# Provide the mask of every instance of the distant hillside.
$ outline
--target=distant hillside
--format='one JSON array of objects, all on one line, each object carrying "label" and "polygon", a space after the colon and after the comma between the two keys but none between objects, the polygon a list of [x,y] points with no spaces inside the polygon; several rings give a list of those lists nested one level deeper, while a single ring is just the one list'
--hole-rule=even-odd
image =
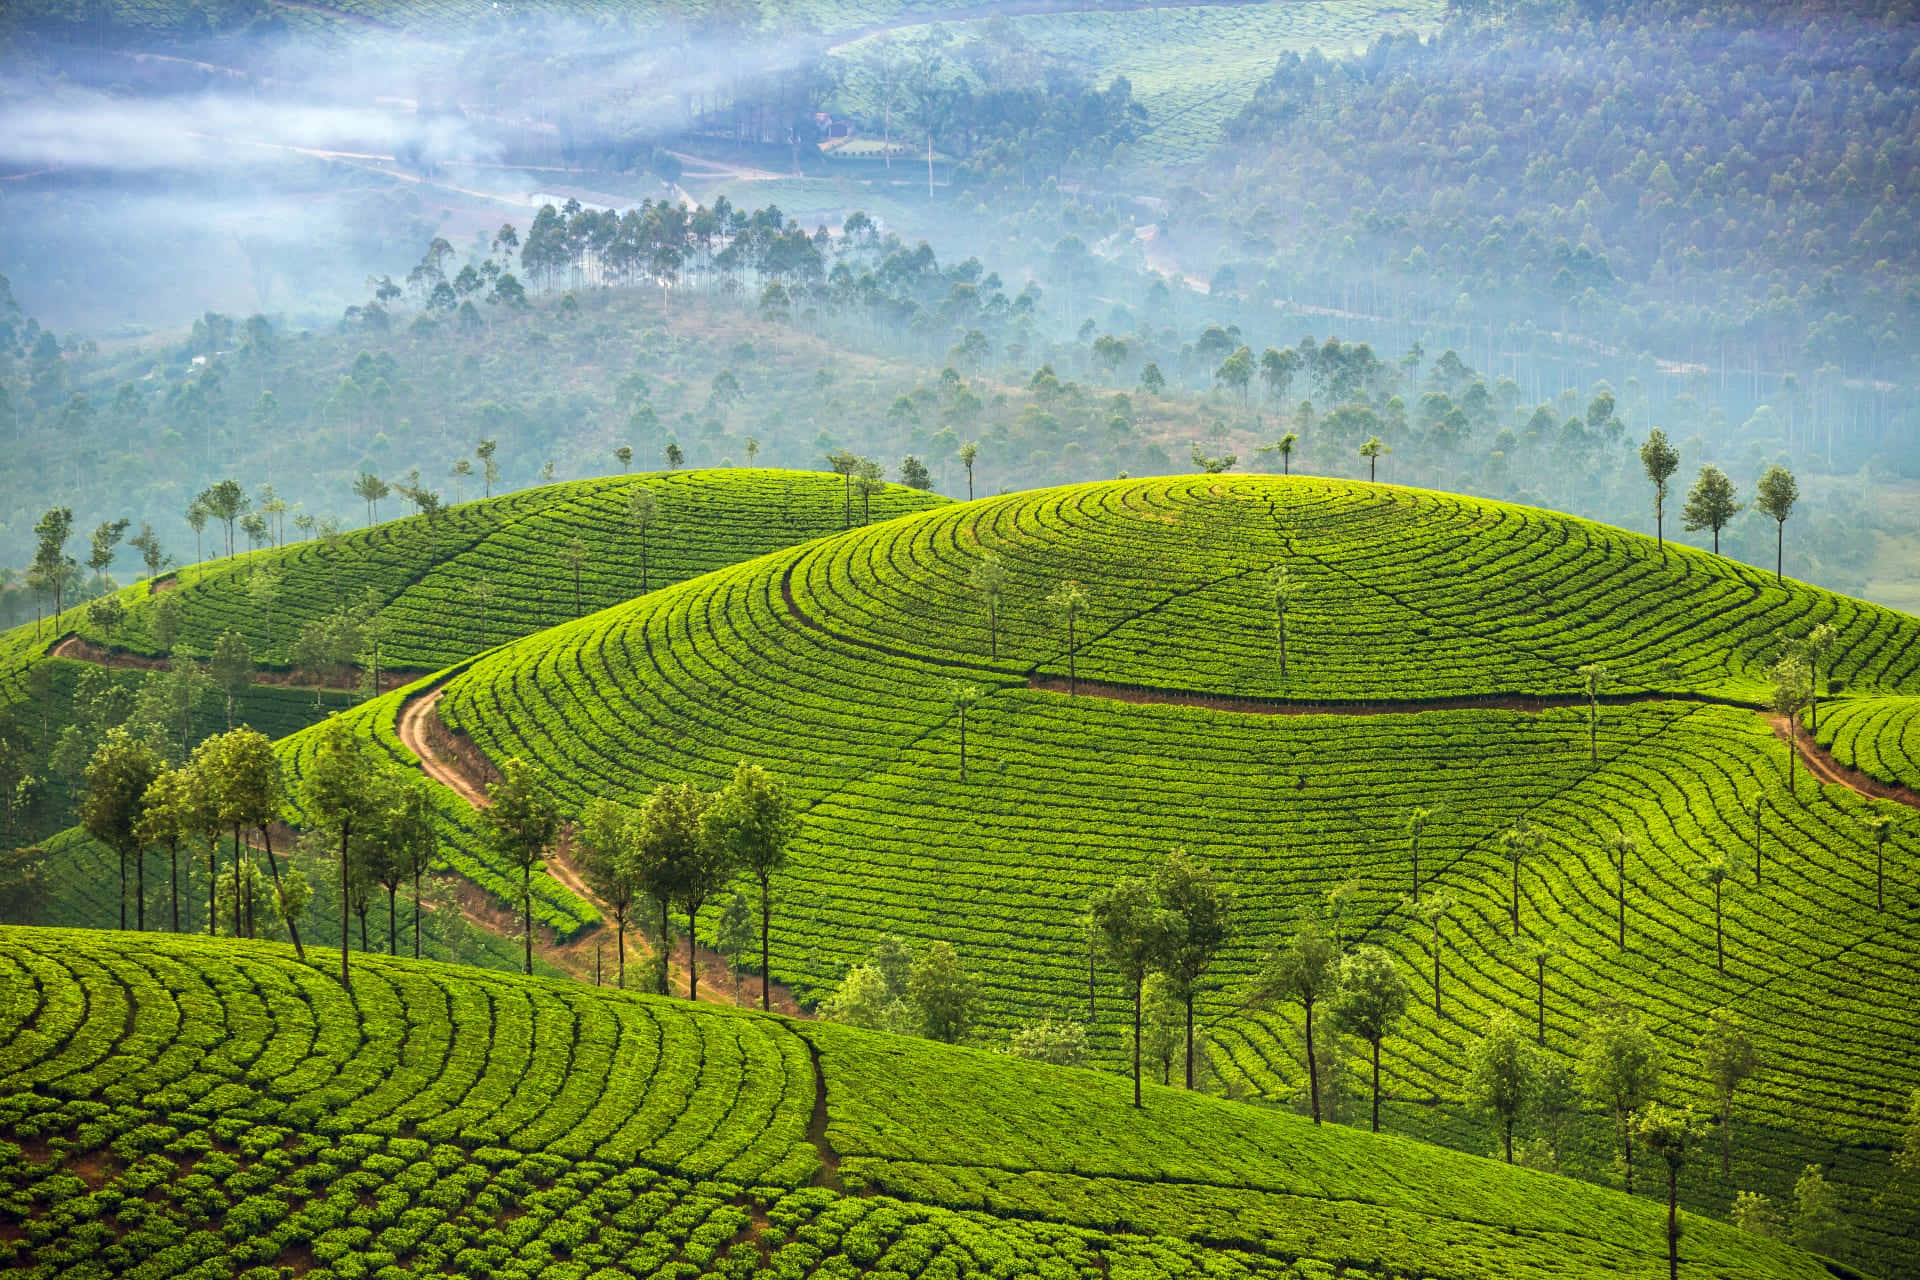
[{"label": "distant hillside", "polygon": [[[351,992],[275,945],[39,930],[5,930],[0,951],[0,1259],[19,1267],[138,1274],[214,1269],[243,1274],[589,1276],[1191,1277],[1654,1277],[1666,1274],[1663,1207],[1580,1183],[1224,1101],[1154,1088],[1139,1112],[1119,1079],[893,1037],[558,983],[376,959],[358,963]],[[1813,1257],[1710,1221],[1686,1218],[1682,1275],[1819,1279],[1828,1273]]]},{"label": "distant hillside", "polygon": [[[1460,1110],[1467,1050],[1496,1009],[1543,1016],[1546,1048],[1570,1061],[1596,1008],[1621,999],[1657,1024],[1674,1059],[1669,1087],[1709,1108],[1694,1043],[1708,1011],[1729,1008],[1752,1028],[1765,1068],[1747,1088],[1731,1178],[1692,1193],[1722,1212],[1737,1189],[1761,1189],[1785,1203],[1804,1164],[1823,1161],[1844,1185],[1864,1256],[1889,1246],[1870,1201],[1886,1177],[1886,1148],[1920,1076],[1910,1049],[1920,1028],[1899,991],[1920,950],[1911,930],[1920,837],[1911,823],[1889,839],[1886,911],[1876,910],[1873,814],[1895,809],[1795,768],[1761,707],[1777,645],[1829,620],[1841,635],[1821,671],[1830,698],[1920,692],[1920,621],[1679,547],[1567,517],[1420,491],[1337,481],[1193,478],[1071,486],[949,508],[765,557],[481,656],[446,685],[442,716],[495,762],[517,753],[546,765],[570,813],[601,794],[635,803],[662,781],[716,785],[742,757],[785,776],[807,811],[774,916],[773,975],[818,999],[885,934],[951,941],[978,976],[990,1035],[1044,1018],[1085,1018],[1090,996],[1083,912],[1091,892],[1181,846],[1217,870],[1236,895],[1236,931],[1199,1005],[1220,1086],[1291,1102],[1305,1085],[1297,1013],[1246,1011],[1245,989],[1262,957],[1344,888],[1344,930],[1390,948],[1414,985],[1416,1010],[1387,1048],[1391,1124],[1483,1150],[1487,1133]],[[1435,995],[1432,931],[1407,900],[1415,886],[1406,817],[1417,806],[1434,814],[1419,851],[1423,888],[1451,896]],[[1716,855],[1752,867],[1755,796],[1762,804],[1760,880],[1744,873],[1721,892],[1725,967],[1715,961],[1715,893],[1695,872]],[[1093,1043],[1108,1062],[1120,1055],[1117,977],[1097,971]],[[984,550],[1003,557],[997,662],[987,608],[969,578]],[[1287,676],[1280,677],[1269,568],[1291,575]],[[1597,1113],[1574,1159],[1592,1177],[1615,1176]],[[969,774],[962,781],[953,680],[983,691],[968,717]],[[1085,590],[1070,664],[1066,619],[1048,597],[1069,577]],[[1611,841],[1634,840],[1623,948]],[[1591,731],[1578,666],[1610,670]],[[1516,872],[1500,835],[1523,821],[1539,836]],[[1540,978],[1515,932],[1558,949]]]}]

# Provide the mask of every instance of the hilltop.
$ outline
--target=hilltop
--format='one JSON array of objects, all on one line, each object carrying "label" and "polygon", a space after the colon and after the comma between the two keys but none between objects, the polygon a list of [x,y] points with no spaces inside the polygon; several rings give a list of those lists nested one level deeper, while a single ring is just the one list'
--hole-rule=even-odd
[{"label": "hilltop", "polygon": [[[1417,1010],[1388,1048],[1391,1126],[1479,1148],[1485,1133],[1458,1113],[1466,1048],[1496,1009],[1540,1014],[1546,1049],[1570,1058],[1594,1008],[1624,1000],[1660,1026],[1680,1095],[1710,1106],[1693,1043],[1708,1011],[1728,1008],[1752,1026],[1765,1069],[1746,1090],[1732,1178],[1695,1196],[1722,1209],[1736,1187],[1787,1197],[1803,1164],[1824,1160],[1859,1208],[1883,1178],[1886,1146],[1920,1077],[1908,1052],[1917,1028],[1898,992],[1915,957],[1912,831],[1889,841],[1886,909],[1876,909],[1875,845],[1865,820],[1888,806],[1798,769],[1760,706],[1777,643],[1828,620],[1841,635],[1820,676],[1829,696],[1910,696],[1920,689],[1920,622],[1689,549],[1538,510],[1353,481],[1191,478],[1071,486],[951,507],[754,560],[483,655],[446,682],[440,717],[494,763],[517,754],[546,766],[570,814],[598,794],[636,802],[661,781],[715,785],[744,757],[784,776],[806,810],[774,919],[773,976],[818,1000],[885,934],[954,943],[978,976],[989,1032],[1106,1007],[1089,1031],[1104,1054],[1119,1053],[1118,980],[1088,973],[1083,915],[1091,891],[1180,846],[1215,868],[1235,894],[1238,927],[1201,1002],[1212,1072],[1222,1087],[1291,1102],[1304,1078],[1295,1017],[1247,1010],[1243,991],[1262,955],[1347,885],[1344,928],[1395,952],[1415,982]],[[1425,886],[1455,901],[1440,931],[1439,991],[1430,929],[1415,913],[1406,814],[1417,806],[1435,814],[1419,851]],[[983,549],[1000,555],[1008,576],[994,627],[969,578]],[[1754,867],[1754,797],[1763,809],[1758,868],[1716,894],[1694,872],[1714,855]],[[1267,572],[1277,565],[1295,582],[1282,679]],[[1635,840],[1622,945],[1609,841]],[[1069,663],[1065,620],[1046,600],[1069,577],[1085,590]],[[1511,917],[1564,951],[1539,975],[1514,940]],[[954,679],[982,690],[968,720],[969,773],[960,776]],[[1516,873],[1498,836],[1524,819],[1540,844]],[[1590,662],[1612,672],[1591,726],[1576,668]],[[1584,1167],[1608,1177],[1607,1141],[1592,1116]],[[1724,962],[1716,960],[1715,897],[1724,898]],[[400,695],[364,713],[397,720]]]},{"label": "hilltop", "polygon": [[[456,1272],[516,1276],[776,1275],[1270,1277],[1423,1274],[1461,1278],[1665,1274],[1663,1208],[1579,1183],[1241,1104],[1154,1088],[1139,1112],[1117,1078],[867,1032],[560,983],[373,958],[359,963],[351,992],[274,945],[44,930],[0,932],[0,1154],[0,1258],[17,1266],[89,1266],[124,1275],[214,1266],[337,1276]],[[1691,1216],[1685,1222],[1683,1274],[1817,1279],[1828,1271],[1810,1255]]]}]

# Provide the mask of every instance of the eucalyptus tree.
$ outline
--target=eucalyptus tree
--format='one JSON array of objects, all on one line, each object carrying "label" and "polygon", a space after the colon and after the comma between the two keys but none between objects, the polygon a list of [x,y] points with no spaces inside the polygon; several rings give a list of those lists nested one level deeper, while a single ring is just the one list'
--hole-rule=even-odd
[{"label": "eucalyptus tree", "polygon": [[1730,1174],[1734,1100],[1736,1092],[1759,1068],[1759,1059],[1751,1040],[1741,1022],[1724,1009],[1712,1012],[1698,1042],[1697,1053],[1716,1097],[1722,1140],[1722,1176]]},{"label": "eucalyptus tree", "polygon": [[1618,948],[1624,953],[1626,930],[1626,897],[1629,880],[1629,862],[1638,850],[1637,842],[1617,828],[1614,835],[1607,843],[1606,850],[1616,873],[1616,894],[1618,925]]},{"label": "eucalyptus tree", "polygon": [[1318,1004],[1337,995],[1340,972],[1339,954],[1316,923],[1309,923],[1297,932],[1285,946],[1270,953],[1256,981],[1255,1001],[1266,1005],[1279,1000],[1300,1003],[1304,1011],[1304,1041],[1308,1068],[1311,1111],[1315,1125],[1322,1122],[1314,1017]]},{"label": "eucalyptus tree", "polygon": [[624,474],[630,471],[633,454],[633,449],[629,446],[622,444],[612,451],[620,473]]},{"label": "eucalyptus tree", "polygon": [[562,551],[562,559],[571,567],[576,618],[583,616],[581,577],[582,568],[590,557],[588,547],[580,537],[574,537]]},{"label": "eucalyptus tree", "polygon": [[975,683],[949,679],[946,683],[947,700],[953,705],[957,715],[959,731],[959,776],[961,782],[965,782],[967,774],[967,720],[969,712],[980,700],[983,695],[981,687]]},{"label": "eucalyptus tree", "polygon": [[1722,851],[1717,851],[1693,867],[1694,877],[1710,889],[1713,897],[1716,959],[1716,970],[1724,975],[1723,889],[1726,883],[1737,875],[1738,868],[1731,858]]},{"label": "eucalyptus tree", "polygon": [[384,834],[396,863],[412,884],[413,952],[415,960],[421,957],[422,900],[421,881],[438,856],[439,835],[431,787],[424,777],[412,776],[402,785],[397,780],[384,822]]},{"label": "eucalyptus tree", "polygon": [[1611,1114],[1623,1152],[1626,1192],[1632,1193],[1633,1123],[1635,1114],[1656,1095],[1664,1066],[1665,1054],[1656,1038],[1635,1013],[1623,1006],[1612,1006],[1589,1020],[1580,1058],[1581,1083],[1587,1095]]},{"label": "eucalyptus tree", "polygon": [[489,803],[479,814],[496,850],[522,875],[523,972],[532,973],[532,920],[531,875],[559,832],[560,816],[542,771],[516,756],[503,763],[501,779],[487,786]]},{"label": "eucalyptus tree", "polygon": [[197,498],[188,505],[185,514],[185,519],[195,536],[196,542],[196,550],[195,559],[197,563],[204,559],[201,539],[209,514],[203,503]]},{"label": "eucalyptus tree", "polygon": [[1598,699],[1603,687],[1612,680],[1611,671],[1603,664],[1595,662],[1582,665],[1576,669],[1576,674],[1582,679],[1589,706],[1589,725],[1590,763],[1598,764],[1597,745]]},{"label": "eucalyptus tree", "polygon": [[1260,453],[1276,453],[1281,457],[1283,464],[1283,476],[1290,476],[1290,458],[1300,439],[1298,432],[1286,431],[1272,445],[1260,446]]},{"label": "eucalyptus tree", "polygon": [[1377,436],[1369,435],[1366,441],[1359,445],[1358,454],[1369,462],[1369,482],[1376,480],[1377,461],[1379,457],[1392,451],[1390,446],[1382,442]]},{"label": "eucalyptus tree", "polygon": [[650,535],[659,520],[659,504],[656,496],[646,484],[637,484],[629,495],[627,506],[627,516],[634,526],[640,541],[642,577],[642,592],[649,590],[650,555]]},{"label": "eucalyptus tree", "polygon": [[1476,1108],[1491,1114],[1500,1126],[1506,1163],[1513,1164],[1513,1128],[1537,1091],[1537,1068],[1518,1021],[1505,1010],[1494,1013],[1486,1030],[1469,1051],[1468,1100]]},{"label": "eucalyptus tree", "polygon": [[1433,967],[1433,999],[1435,1015],[1441,1014],[1443,923],[1454,907],[1453,899],[1444,892],[1435,892],[1423,901],[1414,904],[1415,913],[1430,929],[1430,950]]},{"label": "eucalyptus tree", "polygon": [[701,837],[719,847],[726,863],[754,877],[760,889],[760,952],[762,1010],[770,1009],[770,926],[773,876],[786,866],[788,847],[800,824],[795,806],[782,782],[759,766],[741,760],[727,784],[714,795],[701,816]]},{"label": "eucalyptus tree", "polygon": [[1863,819],[1863,825],[1874,840],[1876,855],[1876,911],[1884,913],[1884,874],[1886,845],[1895,828],[1895,822],[1890,816],[1874,814]]},{"label": "eucalyptus tree", "polygon": [[863,457],[858,460],[853,479],[854,490],[863,498],[863,526],[871,523],[871,497],[885,491],[885,469],[877,460]]},{"label": "eucalyptus tree", "polygon": [[358,475],[352,486],[352,492],[366,504],[368,526],[377,523],[377,515],[378,503],[390,495],[393,488],[375,473],[362,471]]},{"label": "eucalyptus tree", "polygon": [[143,847],[158,845],[166,847],[169,855],[169,884],[171,911],[171,931],[178,933],[180,928],[178,856],[180,844],[192,834],[192,806],[196,803],[193,778],[187,766],[171,767],[163,764],[143,794],[135,834]]},{"label": "eucalyptus tree", "polygon": [[473,473],[472,460],[463,455],[456,458],[449,467],[449,477],[454,481],[456,488],[456,503],[464,502],[464,483]]},{"label": "eucalyptus tree", "polygon": [[1432,811],[1422,807],[1415,807],[1407,813],[1405,821],[1409,839],[1412,874],[1412,898],[1417,904],[1420,899],[1420,879],[1419,870],[1420,842],[1433,817]]},{"label": "eucalyptus tree", "polygon": [[239,517],[249,509],[251,502],[237,481],[230,478],[219,481],[202,492],[197,500],[213,518],[220,520],[225,527],[226,550],[228,558],[234,554],[234,529]]},{"label": "eucalyptus tree", "polygon": [[852,479],[860,461],[859,457],[844,448],[834,450],[825,456],[832,472],[843,479],[844,528],[851,528],[851,511]]},{"label": "eucalyptus tree", "polygon": [[356,832],[373,826],[382,818],[382,797],[377,782],[382,761],[349,722],[336,714],[323,723],[299,782],[303,806],[319,830],[338,838],[341,930],[340,947],[340,971],[342,986],[351,990],[350,968],[349,907],[354,870],[353,843]]},{"label": "eucalyptus tree", "polygon": [[1076,580],[1068,579],[1060,584],[1047,598],[1047,602],[1065,622],[1068,634],[1069,694],[1073,697],[1077,691],[1076,651],[1077,647],[1077,619],[1089,604],[1089,596]]},{"label": "eucalyptus tree", "polygon": [[1772,708],[1785,723],[1788,741],[1788,789],[1791,796],[1794,792],[1801,715],[1805,713],[1813,698],[1813,680],[1807,664],[1798,653],[1789,653],[1773,666],[1770,672]]},{"label": "eucalyptus tree", "polygon": [[1286,565],[1276,565],[1269,568],[1267,575],[1267,589],[1274,609],[1277,650],[1281,679],[1284,684],[1287,679],[1288,662],[1287,649],[1287,615],[1299,593],[1300,585]]},{"label": "eucalyptus tree", "polygon": [[1523,861],[1539,852],[1544,843],[1544,835],[1522,818],[1498,836],[1498,842],[1510,865],[1510,911],[1512,936],[1517,939],[1520,934],[1520,871]]},{"label": "eucalyptus tree", "polygon": [[628,921],[639,891],[636,877],[635,832],[633,817],[627,809],[604,797],[598,797],[589,804],[577,835],[578,859],[584,880],[613,917],[616,925],[617,987],[624,989],[625,937]]},{"label": "eucalyptus tree", "polygon": [[299,908],[292,900],[289,884],[282,878],[272,843],[272,826],[282,818],[285,803],[284,780],[280,759],[268,738],[257,730],[245,727],[222,734],[214,796],[223,819],[236,824],[235,837],[238,849],[241,828],[250,828],[258,833],[274,886],[276,909],[287,928],[298,959],[304,964],[305,958],[296,920]]},{"label": "eucalyptus tree", "polygon": [[1799,498],[1797,482],[1793,474],[1779,465],[1769,466],[1757,484],[1755,508],[1776,522],[1776,583],[1783,585],[1784,537],[1784,526]]},{"label": "eucalyptus tree", "polygon": [[1516,940],[1517,950],[1523,959],[1533,964],[1536,976],[1537,1043],[1544,1046],[1546,1025],[1545,1006],[1547,970],[1550,962],[1564,954],[1564,947],[1552,934],[1541,933]]},{"label": "eucalyptus tree", "polygon": [[85,793],[80,806],[81,823],[96,840],[114,851],[118,860],[119,929],[126,929],[129,857],[136,861],[136,927],[144,931],[144,841],[141,835],[142,810],[146,793],[165,766],[153,748],[120,725],[110,728],[85,768]]},{"label": "eucalyptus tree", "polygon": [[1231,935],[1231,898],[1208,867],[1176,848],[1154,872],[1151,884],[1167,925],[1166,948],[1159,967],[1184,1009],[1185,1088],[1194,1089],[1194,1005],[1202,983]]},{"label": "eucalyptus tree", "polygon": [[1705,1139],[1704,1125],[1691,1110],[1684,1111],[1656,1102],[1646,1107],[1633,1126],[1648,1150],[1662,1159],[1667,1171],[1667,1214],[1666,1235],[1670,1280],[1678,1280],[1681,1230],[1677,1214],[1677,1186],[1679,1174]]},{"label": "eucalyptus tree", "polygon": [[[659,995],[668,995],[666,959],[670,948],[670,913],[672,905],[685,897],[688,881],[703,870],[704,816],[710,798],[690,783],[662,784],[649,796],[642,810],[636,847],[636,879],[641,890],[654,900],[659,909],[659,959],[657,974]],[[690,940],[690,950],[698,941]]]},{"label": "eucalyptus tree", "polygon": [[1000,600],[1009,582],[1009,574],[1001,555],[992,551],[982,551],[969,570],[969,584],[978,596],[986,611],[990,632],[990,657],[997,662],[997,625]]},{"label": "eucalyptus tree", "polygon": [[[1804,658],[1808,671],[1808,704],[1810,728],[1817,733],[1818,725],[1818,701],[1822,664],[1833,651],[1840,638],[1838,630],[1831,624],[1823,622],[1815,625],[1795,647]],[[1831,683],[1831,672],[1829,667],[1828,676],[1829,687]]]},{"label": "eucalyptus tree", "polygon": [[483,496],[490,498],[492,486],[500,481],[501,473],[496,458],[498,443],[495,439],[483,439],[476,444],[475,455],[482,463],[483,487]]},{"label": "eucalyptus tree", "polygon": [[1145,879],[1129,876],[1095,893],[1090,902],[1091,937],[1133,990],[1132,1070],[1135,1108],[1141,1108],[1141,1035],[1144,985],[1148,974],[1160,968],[1169,944],[1169,923],[1151,884]]},{"label": "eucalyptus tree", "polygon": [[1662,430],[1653,429],[1639,451],[1644,470],[1654,487],[1657,542],[1663,552],[1664,546],[1664,506],[1669,482],[1679,463],[1679,455]]},{"label": "eucalyptus tree", "polygon": [[1682,512],[1683,528],[1689,532],[1711,529],[1714,555],[1719,555],[1719,532],[1744,506],[1736,500],[1733,483],[1719,468],[1710,464],[1703,467],[1688,496]]},{"label": "eucalyptus tree", "polygon": [[1372,1131],[1379,1132],[1381,1043],[1407,1011],[1410,995],[1408,985],[1391,954],[1375,944],[1363,944],[1341,960],[1337,995],[1329,1008],[1335,1028],[1363,1039],[1371,1050]]},{"label": "eucalyptus tree", "polygon": [[958,459],[966,470],[968,486],[968,501],[974,500],[974,469],[979,451],[978,441],[970,441],[961,445],[957,453]]}]

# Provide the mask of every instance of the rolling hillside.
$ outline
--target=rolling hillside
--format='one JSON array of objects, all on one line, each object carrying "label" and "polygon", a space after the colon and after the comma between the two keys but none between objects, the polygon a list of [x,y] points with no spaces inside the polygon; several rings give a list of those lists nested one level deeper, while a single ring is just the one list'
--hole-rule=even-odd
[{"label": "rolling hillside", "polygon": [[[1288,1102],[1303,1086],[1297,1014],[1248,1011],[1243,994],[1258,961],[1345,883],[1356,887],[1342,927],[1394,950],[1415,984],[1417,1010],[1387,1048],[1391,1125],[1483,1150],[1487,1133],[1460,1116],[1465,1051],[1495,1009],[1543,1013],[1545,1045],[1570,1057],[1593,1010],[1622,999],[1651,1019],[1674,1056],[1670,1093],[1709,1106],[1693,1043],[1708,1011],[1729,1008],[1752,1027],[1764,1067],[1740,1098],[1742,1137],[1728,1182],[1695,1194],[1722,1211],[1736,1188],[1786,1198],[1805,1163],[1825,1162],[1860,1210],[1883,1178],[1886,1146],[1920,1074],[1909,1048],[1920,1028],[1905,991],[1920,947],[1913,825],[1889,840],[1886,909],[1876,910],[1874,843],[1864,820],[1891,807],[1796,770],[1759,705],[1778,640],[1828,620],[1841,632],[1829,675],[1851,697],[1920,693],[1920,622],[1678,547],[1540,511],[1347,481],[1189,478],[1074,486],[948,508],[761,558],[483,655],[448,682],[440,714],[495,762],[517,753],[548,766],[571,813],[597,794],[638,799],[662,780],[716,785],[741,757],[785,775],[807,809],[775,918],[774,976],[817,999],[884,934],[952,941],[980,979],[990,1033],[1096,1008],[1095,1045],[1118,1058],[1118,980],[1104,974],[1089,993],[1083,913],[1091,891],[1181,846],[1216,868],[1236,894],[1235,931],[1201,1009],[1219,1084]],[[1405,901],[1414,886],[1405,815],[1417,805],[1436,814],[1421,846],[1423,886],[1451,896],[1435,992],[1430,930]],[[1754,796],[1762,807],[1758,870],[1724,886],[1724,963],[1716,961],[1714,892],[1695,873],[1714,854],[1754,867]],[[1001,554],[1008,573],[995,641],[968,576],[983,548]],[[1299,586],[1287,618],[1289,673],[1280,677],[1265,573],[1279,564]],[[1088,596],[1074,626],[1080,697],[1067,697],[1067,626],[1046,597],[1071,576]],[[1575,667],[1597,660],[1613,671],[1589,760],[1588,719]],[[961,780],[952,680],[984,689],[969,719],[970,774]],[[1523,818],[1541,837],[1516,874],[1497,837]],[[1612,1175],[1598,1116],[1578,1158],[1594,1176]],[[1557,944],[1543,993],[1517,934]],[[1636,841],[1624,896],[1607,850],[1619,833]],[[1864,1253],[1892,1243],[1863,1221]]]},{"label": "rolling hillside", "polygon": [[[1597,1187],[1224,1101],[1153,1088],[1139,1112],[1119,1079],[910,1040],[554,982],[373,958],[358,965],[351,992],[274,945],[11,928],[0,939],[0,1263],[48,1274],[118,1274],[624,1276],[1166,1277],[1191,1276],[1653,1277],[1665,1274],[1663,1207]],[[1709,1220],[1685,1219],[1683,1276],[1814,1278],[1829,1274],[1815,1258]]]}]

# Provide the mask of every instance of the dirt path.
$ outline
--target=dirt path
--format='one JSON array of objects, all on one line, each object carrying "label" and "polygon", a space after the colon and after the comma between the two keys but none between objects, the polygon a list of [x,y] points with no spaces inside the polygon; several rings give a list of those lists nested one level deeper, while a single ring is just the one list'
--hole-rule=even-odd
[{"label": "dirt path", "polygon": [[1772,728],[1776,737],[1784,742],[1791,738],[1800,758],[1810,773],[1824,783],[1844,787],[1866,797],[1920,808],[1920,794],[1907,787],[1884,783],[1859,770],[1843,765],[1805,733],[1791,734],[1791,720],[1782,714],[1761,713]]},{"label": "dirt path", "polygon": [[[437,706],[445,690],[445,683],[438,683],[407,699],[396,722],[396,736],[419,760],[423,773],[455,792],[477,810],[491,803],[480,783],[456,756],[438,750],[434,744]],[[540,956],[582,978],[590,978],[598,961],[604,983],[611,983],[618,958],[603,955],[610,925],[585,930],[570,943],[542,946]],[[703,979],[699,997],[705,1002],[750,1006],[757,1003],[758,977],[734,978],[724,957],[704,945],[694,952]],[[545,862],[547,872],[610,921],[613,915],[573,864],[570,831]],[[643,973],[653,945],[635,918],[629,922],[628,987],[634,990],[636,973]],[[481,894],[479,900],[462,903],[470,918],[480,914],[494,933],[517,929],[517,921]],[[669,961],[669,993],[684,992],[687,984],[688,944],[683,938]],[[790,989],[776,982],[770,992],[773,1010],[791,1016],[804,1016]],[[632,954],[634,942],[647,949],[637,958]]]},{"label": "dirt path", "polygon": [[[106,649],[74,633],[68,633],[48,650],[48,657],[88,663],[106,668],[157,671],[169,671],[173,668],[169,659]],[[256,668],[250,679],[249,684],[256,686],[336,692],[354,692],[360,688],[360,680],[354,677],[345,682],[314,681],[307,673]],[[421,672],[404,670],[382,670],[380,685],[383,693],[420,679]]]}]

